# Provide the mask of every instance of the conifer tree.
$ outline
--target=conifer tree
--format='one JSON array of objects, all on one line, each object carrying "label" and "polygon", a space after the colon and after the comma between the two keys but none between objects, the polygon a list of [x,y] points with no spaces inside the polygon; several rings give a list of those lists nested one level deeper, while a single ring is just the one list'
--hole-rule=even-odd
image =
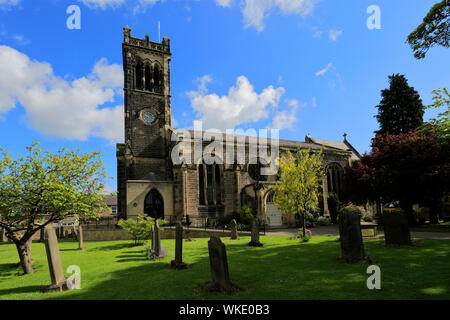
[{"label": "conifer tree", "polygon": [[403,133],[407,133],[414,132],[417,128],[423,124],[424,105],[417,91],[412,87],[408,85],[408,82],[404,75],[394,74],[389,77],[390,84],[389,88],[381,91],[382,99],[378,107],[378,114],[375,116],[380,124],[380,129],[374,133],[381,134],[389,133],[391,135],[397,135]]}]

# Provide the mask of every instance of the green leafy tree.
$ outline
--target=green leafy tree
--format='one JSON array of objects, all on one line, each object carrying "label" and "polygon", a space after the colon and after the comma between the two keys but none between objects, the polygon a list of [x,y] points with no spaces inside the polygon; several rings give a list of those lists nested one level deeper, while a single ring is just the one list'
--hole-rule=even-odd
[{"label": "green leafy tree", "polygon": [[278,206],[280,211],[286,214],[295,214],[299,216],[302,222],[303,230],[303,237],[305,237],[305,232],[306,226],[305,221],[305,217],[308,212],[315,212],[319,207],[319,192],[321,180],[324,173],[322,162],[322,152],[314,153],[309,150],[304,150],[298,149],[295,156],[289,151],[281,157],[279,164],[280,170],[278,183],[274,186],[274,203]]},{"label": "green leafy tree", "polygon": [[415,58],[420,59],[424,58],[429,49],[435,45],[440,45],[448,49],[450,42],[450,5],[448,0],[443,0],[433,6],[423,20],[423,22],[408,36],[407,41],[413,50]]},{"label": "green leafy tree", "polygon": [[378,114],[375,116],[379,122],[380,128],[376,133],[379,134],[385,134],[396,135],[404,133],[409,133],[414,131],[423,124],[424,106],[417,91],[408,85],[408,82],[404,75],[394,74],[389,77],[390,84],[389,89],[385,89],[381,91],[382,99],[378,107]]},{"label": "green leafy tree", "polygon": [[[434,97],[433,98],[433,104],[426,107],[427,109],[434,108],[438,109],[443,108],[444,110],[438,114],[437,118],[432,118],[427,122],[423,125],[420,131],[435,131],[439,140],[443,143],[449,144],[450,136],[450,95],[446,87],[437,90],[433,90]],[[445,106],[447,108],[445,111]]]},{"label": "green leafy tree", "polygon": [[240,218],[240,222],[247,225],[251,224],[252,221],[254,217],[252,213],[252,209],[251,208],[247,206],[243,206],[241,209]]},{"label": "green leafy tree", "polygon": [[87,217],[98,217],[106,206],[101,193],[105,186],[104,181],[107,177],[99,152],[81,154],[78,149],[70,151],[64,148],[60,150],[55,154],[44,152],[38,147],[39,143],[34,143],[27,148],[28,155],[14,160],[8,151],[0,149],[0,227],[4,228],[7,237],[15,243],[20,259],[21,264],[25,274],[34,272],[31,263],[30,255],[27,249],[27,242],[37,231],[41,230],[51,223],[59,221],[70,215]]},{"label": "green leafy tree", "polygon": [[[123,229],[132,236],[135,245],[139,245],[143,243],[144,240],[150,239],[152,232],[152,227],[155,223],[155,219],[145,215],[139,215],[136,220],[130,218],[126,220],[120,220],[118,224]],[[160,225],[164,223],[164,221],[160,219],[159,223]]]}]

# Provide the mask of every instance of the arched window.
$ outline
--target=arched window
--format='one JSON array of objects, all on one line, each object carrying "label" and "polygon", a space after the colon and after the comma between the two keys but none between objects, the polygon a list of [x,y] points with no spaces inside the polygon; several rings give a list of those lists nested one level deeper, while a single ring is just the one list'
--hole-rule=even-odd
[{"label": "arched window", "polygon": [[141,63],[139,61],[136,66],[135,74],[136,80],[136,89],[141,90],[145,89],[143,87],[143,67]]},{"label": "arched window", "polygon": [[153,86],[154,86],[152,91],[159,93],[162,93],[162,71],[158,65],[159,64],[155,64],[153,72]]},{"label": "arched window", "polygon": [[146,65],[145,70],[145,90],[150,91],[151,91],[151,69],[149,65]]},{"label": "arched window", "polygon": [[208,204],[212,204],[214,203],[213,190],[213,169],[212,165],[208,165],[206,166],[207,176],[207,198]]},{"label": "arched window", "polygon": [[164,217],[164,203],[163,199],[161,195],[156,189],[152,189],[147,195],[145,199],[144,206],[144,213],[155,219],[163,219]]},{"label": "arched window", "polygon": [[204,205],[210,205],[221,204],[222,200],[222,192],[221,185],[222,181],[221,172],[221,168],[217,165],[209,165],[201,164],[198,166],[199,192],[199,204]]},{"label": "arched window", "polygon": [[204,173],[204,169],[202,164],[201,163],[198,167],[199,186],[199,203],[203,205],[205,204],[205,188]]},{"label": "arched window", "polygon": [[334,193],[339,196],[341,195],[342,189],[342,180],[343,170],[341,166],[337,164],[333,164],[328,167],[327,173],[328,193]]},{"label": "arched window", "polygon": [[220,167],[217,165],[215,165],[215,183],[216,199],[216,203],[219,204],[221,203],[221,180]]}]

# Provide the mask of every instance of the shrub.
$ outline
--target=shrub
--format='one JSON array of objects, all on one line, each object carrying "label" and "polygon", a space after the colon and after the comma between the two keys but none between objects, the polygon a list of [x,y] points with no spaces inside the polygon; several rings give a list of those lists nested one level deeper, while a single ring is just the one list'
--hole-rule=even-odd
[{"label": "shrub", "polygon": [[358,213],[361,219],[365,216],[366,216],[366,211],[363,206],[358,206],[351,204],[350,204],[340,210],[339,213],[348,212],[353,212]]},{"label": "shrub", "polygon": [[310,227],[308,228],[315,227],[317,224],[318,214],[314,213],[311,213],[307,212],[305,218],[306,227]]},{"label": "shrub", "polygon": [[331,224],[331,221],[329,217],[321,216],[317,218],[317,224],[320,226],[326,226]]},{"label": "shrub", "polygon": [[[153,218],[143,215],[139,215],[136,220],[134,219],[120,220],[117,225],[123,229],[132,236],[135,245],[141,245],[144,240],[150,239],[152,234],[151,227],[155,223]],[[160,219],[160,226],[166,222]]]},{"label": "shrub", "polygon": [[237,225],[237,230],[240,231],[249,231],[251,230],[251,226],[249,224],[245,224],[239,223]]},{"label": "shrub", "polygon": [[312,235],[312,234],[311,230],[307,229],[305,229],[305,235],[303,238],[303,228],[300,228],[298,234],[299,234],[298,236],[300,240],[301,238],[302,242],[307,242],[311,239]]},{"label": "shrub", "polygon": [[330,193],[328,196],[328,207],[330,214],[332,223],[336,223],[337,221],[338,213],[340,208],[339,207],[339,199],[336,193]]},{"label": "shrub", "polygon": [[251,208],[247,206],[243,206],[241,210],[240,217],[240,222],[243,224],[250,224],[254,217],[252,213],[252,209]]}]

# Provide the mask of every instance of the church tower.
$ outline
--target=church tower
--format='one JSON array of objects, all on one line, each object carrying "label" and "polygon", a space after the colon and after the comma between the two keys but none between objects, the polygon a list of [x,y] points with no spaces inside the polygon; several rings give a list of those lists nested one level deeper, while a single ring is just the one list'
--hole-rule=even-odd
[{"label": "church tower", "polygon": [[124,110],[125,144],[117,144],[118,176],[118,204],[121,218],[126,218],[126,186],[128,180],[155,181],[169,181],[172,177],[169,150],[171,119],[170,66],[171,57],[170,46],[170,41],[166,35],[161,43],[150,41],[147,34],[144,39],[132,37],[130,28],[126,26],[123,30],[124,39],[122,44],[124,79]]}]

